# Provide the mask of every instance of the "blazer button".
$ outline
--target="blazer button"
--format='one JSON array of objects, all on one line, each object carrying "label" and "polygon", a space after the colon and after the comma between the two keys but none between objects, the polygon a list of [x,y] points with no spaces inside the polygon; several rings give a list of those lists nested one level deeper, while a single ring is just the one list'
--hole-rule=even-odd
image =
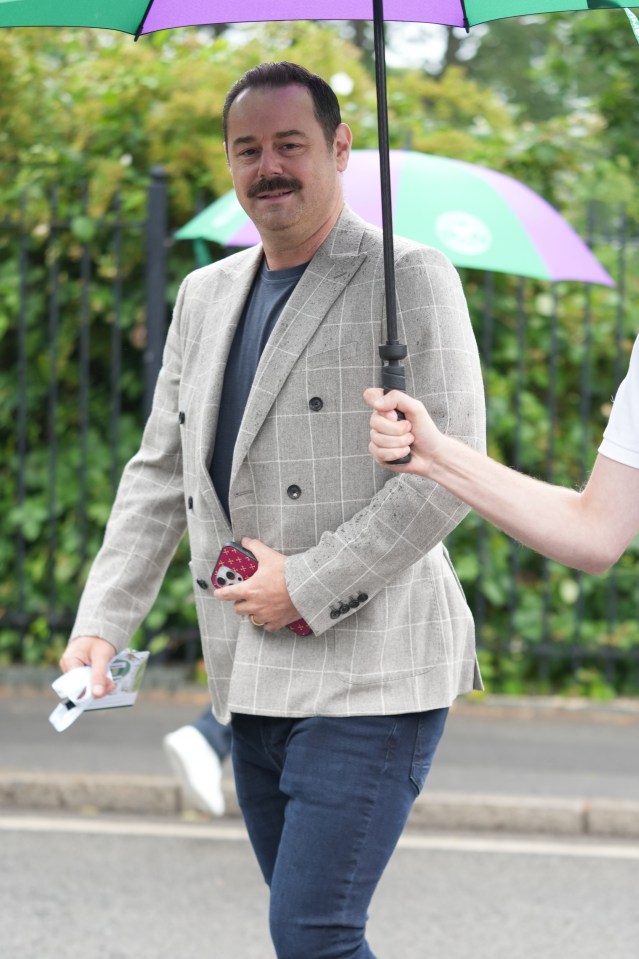
[{"label": "blazer button", "polygon": [[181,412],[180,410],[178,420],[179,418],[179,424],[182,425],[185,423],[185,414],[182,410]]},{"label": "blazer button", "polygon": [[291,499],[296,500],[300,498],[302,492],[300,487],[294,484],[289,486],[287,490],[287,494]]},{"label": "blazer button", "polygon": [[368,594],[362,592],[358,594],[357,599],[360,603],[365,603],[368,599]]},{"label": "blazer button", "polygon": [[313,411],[320,411],[323,407],[323,400],[319,397],[312,397],[309,401],[309,408]]},{"label": "blazer button", "polygon": [[193,508],[193,498],[190,496],[189,495],[187,502],[188,507],[191,511]]},{"label": "blazer button", "polygon": [[352,610],[356,608],[360,605],[360,601],[355,597],[350,597],[349,600],[349,606]]},{"label": "blazer button", "polygon": [[208,584],[205,580],[201,579],[197,579],[196,582],[199,587],[204,590],[208,588]]},{"label": "blazer button", "polygon": [[340,617],[341,614],[339,609],[333,608],[331,608],[330,613],[330,618],[334,620]]}]

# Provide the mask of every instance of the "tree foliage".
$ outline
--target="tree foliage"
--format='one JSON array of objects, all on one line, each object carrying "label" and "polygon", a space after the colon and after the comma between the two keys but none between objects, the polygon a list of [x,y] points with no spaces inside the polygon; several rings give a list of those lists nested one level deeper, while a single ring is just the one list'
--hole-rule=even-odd
[{"label": "tree foliage", "polygon": [[[221,111],[226,90],[247,68],[264,60],[286,58],[303,63],[335,83],[357,147],[374,147],[378,141],[369,31],[307,23],[277,23],[213,30],[183,30],[147,37],[138,43],[107,31],[15,30],[0,32],[0,338],[0,426],[4,455],[0,468],[0,610],[22,609],[26,627],[0,632],[0,662],[20,656],[34,662],[55,659],[107,519],[117,474],[139,441],[145,340],[143,231],[149,170],[160,164],[169,175],[171,227],[182,225],[196,209],[231,187],[221,136]],[[483,164],[521,179],[555,205],[594,243],[607,268],[616,275],[623,249],[618,239],[622,206],[631,235],[639,215],[633,181],[637,149],[632,104],[637,92],[639,49],[619,10],[497,22],[479,32],[472,45],[449,30],[436,71],[393,66],[387,71],[391,144]],[[547,285],[529,282],[525,292],[526,329],[523,356],[518,325],[521,292],[516,278],[495,276],[488,292],[485,278],[468,271],[463,278],[484,360],[493,455],[538,475],[547,476],[553,448],[558,452],[552,478],[573,486],[582,483],[608,411],[618,344],[626,356],[632,340],[632,316],[622,314],[621,292],[561,285],[555,302]],[[589,657],[604,642],[617,651],[637,643],[635,554],[630,550],[616,572],[616,614],[611,617],[606,582],[583,578],[525,552],[471,516],[451,540],[454,560],[482,624],[484,665],[494,688],[534,677],[530,647],[546,642],[561,653],[575,639],[575,607],[587,601],[588,616],[579,627],[581,686],[596,686]],[[193,631],[195,624],[183,546],[146,626],[162,635]],[[170,251],[170,297],[194,262],[191,247],[176,243]],[[626,244],[625,304],[638,302],[636,247]],[[547,688],[576,672],[548,653]],[[17,357],[23,350],[26,364],[26,402],[21,409]],[[82,349],[88,350],[91,378],[88,391],[80,376]],[[29,296],[21,291],[20,256],[28,255]],[[549,429],[547,411],[550,396],[558,405],[558,423]],[[592,408],[583,414],[584,372],[588,372]],[[113,380],[113,356],[120,338],[122,343],[117,384]],[[53,602],[62,622],[51,643],[51,614]],[[15,424],[25,419],[26,460]],[[81,277],[88,270],[91,279],[88,303]],[[50,304],[54,285],[59,299],[57,319]],[[592,200],[597,201],[595,221],[585,215]],[[79,332],[85,323],[91,331],[83,347]],[[586,330],[587,311],[597,320]],[[548,366],[554,348],[558,369]],[[632,680],[624,672],[617,687]]]}]

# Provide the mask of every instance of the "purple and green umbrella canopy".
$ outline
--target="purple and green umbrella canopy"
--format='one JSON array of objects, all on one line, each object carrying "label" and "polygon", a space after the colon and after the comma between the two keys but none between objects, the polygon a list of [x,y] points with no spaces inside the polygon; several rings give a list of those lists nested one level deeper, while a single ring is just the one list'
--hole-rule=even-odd
[{"label": "purple and green umbrella canopy", "polygon": [[[390,150],[390,163],[393,223],[396,234],[441,249],[456,265],[554,281],[573,280],[613,286],[613,281],[580,237],[559,213],[539,195],[514,178],[478,165],[411,151]],[[259,235],[254,225],[239,205],[234,191],[229,191],[176,232],[176,239],[206,239],[228,246],[249,246],[259,242]],[[369,222],[382,226],[379,163],[377,150],[353,150],[343,180],[345,198],[352,208]]]},{"label": "purple and green umbrella canopy", "polygon": [[[279,0],[275,6],[259,0],[138,0],[0,0],[0,26],[76,26],[99,27],[140,35],[166,29],[212,23],[255,22],[272,20],[333,19],[374,20],[372,0]],[[464,27],[503,18],[568,10],[586,10],[596,8],[627,7],[628,3],[611,0],[384,0],[384,19],[391,21],[422,22]]]}]

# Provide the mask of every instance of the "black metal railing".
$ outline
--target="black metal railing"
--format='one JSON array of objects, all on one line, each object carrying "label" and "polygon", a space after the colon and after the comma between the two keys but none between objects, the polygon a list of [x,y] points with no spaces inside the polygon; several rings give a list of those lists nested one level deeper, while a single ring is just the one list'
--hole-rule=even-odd
[{"label": "black metal railing", "polygon": [[[0,418],[4,456],[0,470],[3,535],[0,550],[0,658],[37,662],[55,653],[70,627],[84,576],[99,543],[123,464],[135,449],[152,400],[166,332],[171,283],[190,268],[191,249],[171,244],[166,176],[158,167],[151,174],[144,218],[125,217],[121,196],[116,196],[107,214],[93,219],[86,192],[75,198],[73,208],[54,193],[32,213],[27,193],[13,216],[0,223],[0,391],[8,414]],[[616,280],[615,292],[574,284],[555,285],[468,270],[463,275],[483,364],[487,393],[489,448],[503,461],[548,480],[580,486],[590,469],[612,395],[624,374],[637,322],[637,239],[623,212],[591,207],[585,222],[588,241],[607,256],[606,265]],[[635,619],[639,592],[633,552],[603,579],[582,576],[533,555],[472,516],[450,538],[451,551],[474,611],[485,664],[507,688],[509,662],[530,661],[529,679],[545,689],[557,686],[557,675],[583,677],[593,663],[612,688],[639,687],[639,639]],[[161,649],[164,657],[194,660],[200,654],[184,551],[180,551],[140,641]]]}]

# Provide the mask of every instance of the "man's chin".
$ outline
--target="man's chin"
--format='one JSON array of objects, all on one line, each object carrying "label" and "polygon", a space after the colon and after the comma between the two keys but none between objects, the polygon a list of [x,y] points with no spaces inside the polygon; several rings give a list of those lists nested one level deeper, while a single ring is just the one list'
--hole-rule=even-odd
[{"label": "man's chin", "polygon": [[272,209],[274,210],[260,210],[252,219],[259,232],[263,230],[273,233],[280,233],[289,229],[297,224],[299,220],[299,216],[284,213],[284,211]]}]

